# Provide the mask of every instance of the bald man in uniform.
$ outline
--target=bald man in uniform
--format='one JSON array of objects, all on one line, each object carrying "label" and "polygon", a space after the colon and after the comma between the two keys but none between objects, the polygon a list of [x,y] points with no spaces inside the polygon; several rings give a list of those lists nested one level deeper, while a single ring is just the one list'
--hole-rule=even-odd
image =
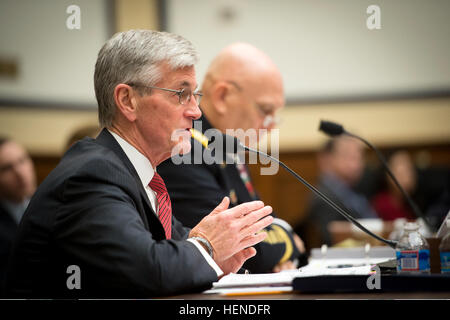
[{"label": "bald man in uniform", "polygon": [[[241,133],[253,129],[258,140],[262,138],[259,134],[273,129],[276,124],[276,115],[285,103],[282,77],[280,72],[269,56],[257,48],[247,43],[234,43],[224,48],[211,63],[206,73],[202,86],[203,99],[200,107],[203,115],[193,127],[201,130],[193,135],[191,150],[206,147],[207,139],[203,132],[215,128],[226,134],[227,129],[237,130],[242,129]],[[253,187],[247,166],[243,164],[230,163],[222,164],[216,163],[210,164],[191,161],[192,164],[179,164],[172,158],[159,165],[158,172],[163,176],[172,200],[174,214],[185,226],[193,226],[205,216],[219,199],[228,196],[231,200],[230,207],[249,201],[259,199]],[[273,272],[294,268],[300,260],[301,265],[306,264],[303,242],[293,231],[288,223],[280,219],[275,219],[273,224],[265,229],[268,235],[265,241],[255,246],[258,254],[246,262],[243,267],[254,273]],[[251,141],[242,140],[247,144]]]}]

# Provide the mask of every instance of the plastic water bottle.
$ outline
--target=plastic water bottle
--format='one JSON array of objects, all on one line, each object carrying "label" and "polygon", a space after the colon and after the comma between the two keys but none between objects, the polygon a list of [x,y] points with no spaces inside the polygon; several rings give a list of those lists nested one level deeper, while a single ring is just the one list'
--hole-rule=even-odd
[{"label": "plastic water bottle", "polygon": [[419,233],[419,224],[412,222],[405,223],[404,229],[396,248],[397,266],[397,273],[430,273],[430,253],[429,246],[425,238]]},{"label": "plastic water bottle", "polygon": [[407,221],[405,218],[398,218],[394,220],[393,225],[393,231],[390,233],[389,238],[391,240],[397,241],[399,240],[401,235],[402,235],[404,226]]},{"label": "plastic water bottle", "polygon": [[441,268],[441,273],[443,273],[450,274],[450,219],[449,217],[446,221],[447,232],[444,235],[441,241],[441,243],[439,247],[440,254]]}]

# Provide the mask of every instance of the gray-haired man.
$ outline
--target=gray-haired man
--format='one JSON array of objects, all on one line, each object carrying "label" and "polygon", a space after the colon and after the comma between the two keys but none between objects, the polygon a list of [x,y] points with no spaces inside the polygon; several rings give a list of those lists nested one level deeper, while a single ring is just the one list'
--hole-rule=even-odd
[{"label": "gray-haired man", "polygon": [[[173,148],[181,142],[189,151],[189,138],[192,121],[201,115],[198,105],[201,94],[197,92],[194,66],[197,56],[190,42],[173,34],[143,30],[132,31],[116,34],[100,50],[96,65],[94,80],[99,109],[99,120],[104,129],[96,139],[86,138],[69,149],[57,167],[39,187],[24,216],[13,252],[7,288],[10,295],[26,297],[125,297],[146,297],[173,294],[207,288],[222,275],[237,271],[247,259],[255,254],[254,245],[264,239],[265,234],[258,232],[272,222],[271,209],[258,200],[228,209],[230,199],[226,198],[192,230],[183,227],[171,214],[171,204],[164,183],[156,171],[157,165],[169,157]],[[173,141],[174,134],[182,139]]]}]

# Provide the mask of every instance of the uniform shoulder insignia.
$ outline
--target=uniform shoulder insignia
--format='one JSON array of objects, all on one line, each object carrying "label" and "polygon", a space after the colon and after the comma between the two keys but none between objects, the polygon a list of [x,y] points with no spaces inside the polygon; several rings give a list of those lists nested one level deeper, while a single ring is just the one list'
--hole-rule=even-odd
[{"label": "uniform shoulder insignia", "polygon": [[191,128],[190,131],[193,138],[194,139],[201,143],[206,149],[208,146],[209,141],[207,137],[201,132],[193,128]]},{"label": "uniform shoulder insignia", "polygon": [[289,260],[292,255],[293,251],[293,244],[286,231],[281,227],[277,225],[273,224],[272,223],[271,228],[271,229],[266,231],[267,235],[265,240],[263,241],[270,244],[285,244],[285,251],[282,257],[278,263],[282,263],[288,260]]}]

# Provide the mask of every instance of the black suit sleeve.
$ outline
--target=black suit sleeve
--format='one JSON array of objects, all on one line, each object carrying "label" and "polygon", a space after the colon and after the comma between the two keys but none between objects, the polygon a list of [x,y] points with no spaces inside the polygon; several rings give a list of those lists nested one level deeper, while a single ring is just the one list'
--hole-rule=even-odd
[{"label": "black suit sleeve", "polygon": [[[118,292],[135,296],[158,296],[208,288],[212,282],[217,280],[217,275],[194,245],[187,241],[166,240],[156,241],[145,227],[132,199],[122,188],[91,176],[87,179],[83,176],[74,176],[67,181],[63,194],[65,206],[61,207],[54,224],[55,236],[59,251],[63,252],[67,261],[76,261],[80,263],[82,290],[103,296],[109,292]],[[104,292],[95,292],[100,289]],[[183,228],[180,232],[188,230]]]}]

